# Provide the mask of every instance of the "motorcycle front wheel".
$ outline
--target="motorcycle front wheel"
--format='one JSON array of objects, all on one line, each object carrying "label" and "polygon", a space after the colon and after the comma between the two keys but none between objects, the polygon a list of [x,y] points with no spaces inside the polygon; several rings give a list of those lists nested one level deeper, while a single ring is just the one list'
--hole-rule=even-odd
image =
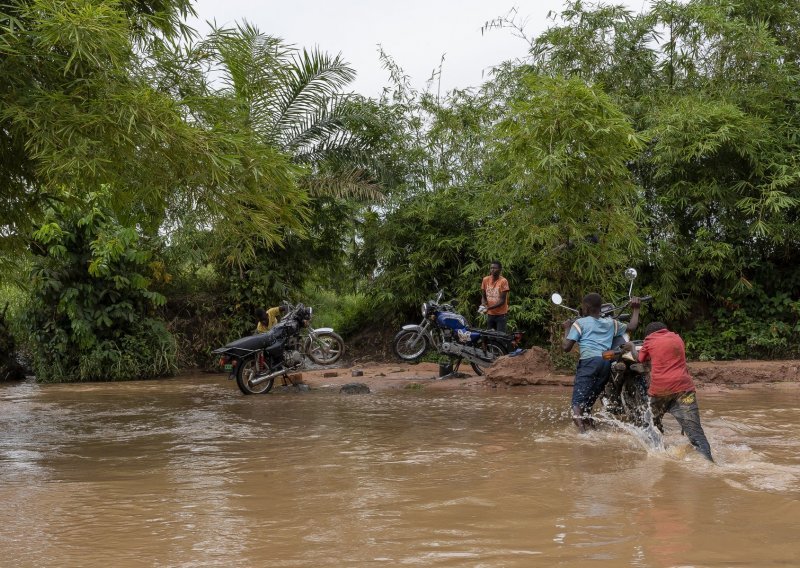
[{"label": "motorcycle front wheel", "polygon": [[649,404],[646,385],[637,377],[626,382],[620,394],[623,406],[626,416],[631,423],[638,427],[643,427],[647,426],[645,419],[646,411]]},{"label": "motorcycle front wheel", "polygon": [[310,359],[316,364],[321,365],[329,365],[338,361],[344,352],[344,343],[342,338],[337,334],[333,332],[322,332],[308,338],[305,343],[305,352]]},{"label": "motorcycle front wheel", "polygon": [[[508,354],[508,352],[502,345],[496,342],[492,341],[488,341],[486,344],[485,351],[491,355],[493,355],[493,360],[500,356]],[[481,366],[471,362],[471,366],[473,370],[477,376],[483,376],[485,373],[485,368]]]},{"label": "motorcycle front wheel", "polygon": [[267,380],[254,385],[252,383],[257,377],[259,373],[259,366],[254,356],[241,361],[237,370],[236,381],[239,388],[245,395],[254,394],[260,394],[267,393],[273,388],[274,378],[267,379]]},{"label": "motorcycle front wheel", "polygon": [[418,361],[427,351],[429,347],[428,341],[425,335],[419,330],[407,329],[409,330],[402,330],[396,334],[392,344],[393,351],[401,360],[412,362]]}]

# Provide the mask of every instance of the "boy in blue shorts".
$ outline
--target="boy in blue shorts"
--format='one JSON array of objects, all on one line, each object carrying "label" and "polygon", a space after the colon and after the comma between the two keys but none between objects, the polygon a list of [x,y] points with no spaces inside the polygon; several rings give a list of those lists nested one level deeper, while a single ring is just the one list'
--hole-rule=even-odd
[{"label": "boy in blue shorts", "polygon": [[640,302],[638,296],[630,299],[631,315],[630,324],[625,324],[609,317],[601,317],[602,297],[596,293],[589,293],[582,299],[582,313],[587,315],[574,321],[570,320],[564,321],[565,336],[562,343],[563,352],[570,352],[575,344],[579,345],[580,355],[575,378],[571,406],[573,420],[581,434],[589,427],[594,427],[591,417],[591,410],[596,400],[603,390],[610,375],[611,362],[602,358],[603,352],[611,349],[614,338],[635,330],[638,326]]}]

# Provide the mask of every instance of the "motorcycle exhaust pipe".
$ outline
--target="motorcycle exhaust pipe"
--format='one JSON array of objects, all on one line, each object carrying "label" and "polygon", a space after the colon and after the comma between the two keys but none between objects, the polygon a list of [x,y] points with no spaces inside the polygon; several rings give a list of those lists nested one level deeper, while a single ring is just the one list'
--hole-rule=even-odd
[{"label": "motorcycle exhaust pipe", "polygon": [[255,378],[249,381],[251,386],[256,386],[273,378],[286,374],[288,371],[288,369],[283,369],[278,371],[277,371],[264,375]]}]

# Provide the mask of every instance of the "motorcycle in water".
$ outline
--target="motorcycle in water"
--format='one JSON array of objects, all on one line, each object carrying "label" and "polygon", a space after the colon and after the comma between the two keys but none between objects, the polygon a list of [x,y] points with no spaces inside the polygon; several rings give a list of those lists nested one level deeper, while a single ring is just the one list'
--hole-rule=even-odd
[{"label": "motorcycle in water", "polygon": [[[641,427],[647,426],[649,420],[647,391],[649,379],[644,366],[638,362],[638,349],[644,343],[640,339],[631,342],[628,333],[614,339],[611,348],[603,353],[603,358],[611,362],[611,372],[600,398],[605,411],[620,420]],[[629,305],[634,281],[638,275],[635,269],[627,268],[624,275],[630,282],[627,301],[620,306],[608,303],[601,306],[601,317],[609,317],[623,322],[630,320],[630,314],[620,313]],[[579,310],[562,305],[563,299],[560,294],[554,293],[551,297],[552,303],[580,315]],[[621,346],[630,342],[634,345],[633,351],[625,351]],[[639,298],[642,303],[652,300],[651,295]]]},{"label": "motorcycle in water", "polygon": [[493,330],[479,329],[468,326],[466,318],[455,311],[455,303],[441,303],[442,292],[440,289],[435,299],[422,304],[422,322],[417,325],[412,324],[404,325],[394,338],[392,345],[394,353],[403,361],[416,362],[432,349],[451,360],[449,375],[457,372],[462,361],[468,361],[475,373],[480,376],[484,374],[484,368],[490,366],[498,357],[514,351],[522,338],[523,332],[506,333]]},{"label": "motorcycle in water", "polygon": [[241,338],[211,352],[220,356],[220,364],[235,379],[240,390],[245,394],[260,394],[269,392],[273,386],[275,378],[280,376],[287,377],[290,372],[298,370],[304,366],[307,358],[317,365],[330,365],[339,360],[344,351],[344,341],[332,328],[315,329],[309,325],[313,314],[313,308],[299,304],[289,307],[287,314],[267,332]]}]

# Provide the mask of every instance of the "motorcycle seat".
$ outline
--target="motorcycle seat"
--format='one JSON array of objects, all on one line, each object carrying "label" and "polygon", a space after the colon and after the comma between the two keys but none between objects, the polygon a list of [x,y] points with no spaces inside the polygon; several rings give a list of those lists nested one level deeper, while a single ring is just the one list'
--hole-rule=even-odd
[{"label": "motorcycle seat", "polygon": [[229,343],[224,347],[230,349],[253,350],[263,349],[267,345],[272,342],[268,331],[267,333],[257,334],[244,337]]},{"label": "motorcycle seat", "polygon": [[483,336],[493,337],[494,338],[503,339],[507,340],[513,337],[511,334],[494,330],[475,328],[470,327],[468,331],[479,333]]}]

